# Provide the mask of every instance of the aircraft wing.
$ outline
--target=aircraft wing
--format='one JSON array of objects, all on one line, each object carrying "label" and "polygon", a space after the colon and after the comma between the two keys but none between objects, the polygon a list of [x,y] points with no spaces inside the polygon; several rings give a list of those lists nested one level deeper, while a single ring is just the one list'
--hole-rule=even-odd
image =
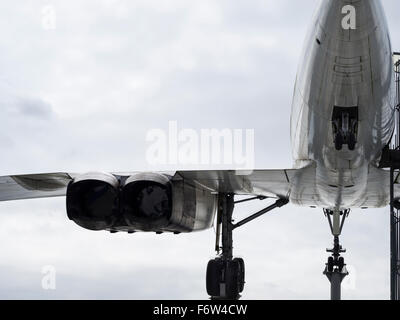
[{"label": "aircraft wing", "polygon": [[239,195],[251,195],[278,198],[289,198],[291,179],[297,170],[256,170],[251,172],[239,171],[186,171],[176,172],[174,179],[183,179],[195,182],[212,191],[212,192],[229,193],[233,193]]},{"label": "aircraft wing", "polygon": [[[213,193],[233,193],[237,195],[249,195],[288,199],[291,194],[295,203],[299,196],[310,205],[321,205],[315,198],[316,194],[312,168],[298,169],[257,170],[250,172],[227,170],[159,172],[169,175],[173,181],[183,180],[198,186]],[[54,197],[65,196],[69,182],[80,175],[75,173],[47,173],[39,174],[0,176],[0,201]],[[389,186],[389,172],[378,170],[381,175],[377,176],[374,170],[370,175],[368,183],[368,201],[356,206],[360,207],[364,206],[375,207],[377,202],[383,206],[388,204],[389,188],[382,188],[382,184]],[[292,194],[292,189],[299,177],[301,177],[302,185],[300,195]],[[400,195],[400,181],[398,177],[395,181],[395,193]],[[139,172],[112,174],[117,177],[128,177]]]},{"label": "aircraft wing", "polygon": [[[222,171],[178,171],[169,173],[173,180],[183,180],[200,185],[211,192],[216,192],[233,193],[239,195],[250,195],[280,198],[288,198],[290,193],[290,182],[296,170],[258,170],[251,172],[243,172],[231,170]],[[16,200],[65,196],[67,187],[70,181],[79,174],[71,173],[47,173],[45,174],[35,174],[4,176],[0,177],[0,201]],[[128,176],[135,173],[116,174],[116,172],[115,176]]]},{"label": "aircraft wing", "polygon": [[73,178],[70,174],[64,173],[52,173],[48,174],[36,174],[24,175],[4,176],[0,177],[0,201],[17,200],[39,198],[56,197],[65,195],[68,184]]}]

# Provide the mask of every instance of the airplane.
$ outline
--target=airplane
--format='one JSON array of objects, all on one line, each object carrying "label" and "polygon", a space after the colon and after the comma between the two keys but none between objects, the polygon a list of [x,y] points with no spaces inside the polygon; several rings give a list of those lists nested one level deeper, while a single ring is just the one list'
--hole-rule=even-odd
[{"label": "airplane", "polygon": [[[322,208],[329,222],[334,239],[334,245],[324,271],[332,283],[332,299],[340,299],[340,283],[347,274],[339,238],[346,218],[352,208],[380,208],[389,205],[389,171],[379,168],[380,160],[394,133],[395,93],[391,42],[384,11],[380,0],[321,0],[315,14],[305,44],[295,83],[291,116],[291,138],[294,162],[293,169],[271,170],[255,170],[250,173],[231,170],[220,170],[112,173],[94,172],[79,174],[65,172],[8,176],[0,176],[0,201],[66,196],[67,217],[82,228],[98,231],[123,232],[187,233],[209,229],[215,225],[217,230],[216,243],[217,257],[208,263],[206,276],[207,292],[213,299],[238,299],[243,291],[245,282],[245,260],[233,257],[233,231],[264,214],[290,203],[298,206]],[[276,199],[273,204],[236,224],[232,218],[235,204],[255,199]],[[235,196],[249,196],[245,200],[235,201]]]}]

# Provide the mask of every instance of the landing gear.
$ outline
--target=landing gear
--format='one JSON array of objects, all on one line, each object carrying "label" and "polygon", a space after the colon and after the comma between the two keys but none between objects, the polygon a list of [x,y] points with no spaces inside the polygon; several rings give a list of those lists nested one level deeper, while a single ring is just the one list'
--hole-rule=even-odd
[{"label": "landing gear", "polygon": [[[219,195],[218,220],[218,228],[217,237],[219,237],[220,230],[220,226],[222,226],[222,254],[217,258],[208,262],[207,273],[207,293],[212,297],[216,299],[226,299],[235,300],[239,298],[239,294],[244,290],[244,260],[233,259],[233,239],[232,235],[234,227],[232,221],[232,217],[234,206],[234,194]],[[219,253],[219,239],[217,239],[216,249]]]},{"label": "landing gear", "polygon": [[327,253],[328,252],[333,254],[328,258],[324,272],[331,284],[331,300],[341,300],[341,284],[344,278],[349,274],[346,268],[346,265],[342,256],[341,258],[341,253],[345,253],[346,251],[340,244],[339,237],[343,228],[344,223],[350,212],[350,210],[346,210],[342,211],[336,210],[333,211],[329,210],[324,210],[325,215],[328,219],[331,230],[334,237],[334,245],[333,249],[327,249]]},{"label": "landing gear", "polygon": [[356,145],[357,141],[358,121],[358,107],[351,107],[347,108],[341,107],[334,107],[333,115],[332,119],[332,123],[334,142],[336,150],[339,151],[343,149],[343,145],[347,144],[349,150],[354,152]]},{"label": "landing gear", "polygon": [[221,257],[213,260],[209,261],[207,268],[207,292],[211,297],[218,298],[224,298],[234,300],[239,298],[239,293],[243,292],[244,286],[244,275],[242,271],[241,266],[236,259],[229,261],[230,260],[224,261]]},{"label": "landing gear", "polygon": [[239,278],[240,280],[239,291],[241,294],[244,290],[245,278],[245,263],[243,259],[241,258],[235,258],[233,261],[237,263],[239,268]]},{"label": "landing gear", "polygon": [[348,147],[350,151],[354,151],[355,150],[356,142],[356,138],[354,133],[350,133],[348,139]]},{"label": "landing gear", "polygon": [[[290,202],[286,199],[278,199],[275,203],[239,222],[234,225],[232,217],[235,203],[233,194],[219,194],[218,205],[216,244],[215,250],[219,256],[215,259],[209,261],[207,268],[206,284],[207,292],[212,299],[223,299],[236,300],[240,298],[240,293],[243,293],[245,282],[245,264],[243,258],[233,258],[233,230],[240,227],[274,209],[279,208]],[[259,199],[264,201],[265,197],[257,197],[236,202],[241,203],[247,201]]]}]

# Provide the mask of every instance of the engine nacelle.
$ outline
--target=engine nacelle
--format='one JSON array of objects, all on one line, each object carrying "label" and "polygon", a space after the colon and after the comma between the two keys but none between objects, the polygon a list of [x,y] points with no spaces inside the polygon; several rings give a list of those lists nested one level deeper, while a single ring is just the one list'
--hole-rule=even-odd
[{"label": "engine nacelle", "polygon": [[112,227],[115,223],[119,215],[118,200],[118,194],[119,182],[117,178],[110,174],[98,173],[89,173],[80,176],[71,181],[67,189],[67,213],[68,217],[80,226],[87,229],[94,230],[104,230]]},{"label": "engine nacelle", "polygon": [[121,212],[127,225],[136,230],[146,231],[161,230],[168,226],[172,212],[172,184],[169,178],[165,175],[150,173],[137,174],[126,179],[120,194],[121,204]]},{"label": "engine nacelle", "polygon": [[212,227],[217,207],[217,196],[196,183],[173,179],[168,175],[156,173],[140,173],[127,177],[121,176],[117,177],[112,175],[100,173],[91,173],[79,177],[73,180],[68,187],[67,194],[67,209],[68,217],[82,227],[93,230],[125,231],[130,232],[138,231],[171,232],[179,233],[203,230]]},{"label": "engine nacelle", "polygon": [[141,173],[132,176],[127,179],[122,189],[122,195],[121,200],[123,216],[127,225],[137,230],[148,231],[155,231],[188,232],[202,230],[206,229],[212,226],[213,221],[217,207],[217,197],[201,187],[190,184],[182,180],[173,180],[165,175],[154,173]]}]

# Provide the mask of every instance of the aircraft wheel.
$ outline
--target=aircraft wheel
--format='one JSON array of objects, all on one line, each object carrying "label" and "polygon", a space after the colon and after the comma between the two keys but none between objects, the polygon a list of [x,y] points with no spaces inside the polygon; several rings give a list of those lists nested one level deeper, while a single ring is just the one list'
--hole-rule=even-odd
[{"label": "aircraft wheel", "polygon": [[344,262],[344,258],[342,257],[340,257],[338,261],[338,266],[340,271],[342,271],[344,267],[345,263]]},{"label": "aircraft wheel", "polygon": [[238,299],[240,291],[241,283],[241,275],[240,262],[237,260],[232,261],[228,262],[225,274],[226,294],[226,298],[229,299],[233,300]]},{"label": "aircraft wheel", "polygon": [[355,150],[356,140],[355,136],[352,132],[349,136],[348,147],[350,151],[354,151]]},{"label": "aircraft wheel", "polygon": [[336,134],[335,141],[335,147],[337,151],[338,151],[342,150],[344,141],[344,138],[341,132],[339,132]]},{"label": "aircraft wheel", "polygon": [[333,257],[329,257],[328,259],[328,263],[327,266],[328,272],[333,272],[334,265],[334,261]]},{"label": "aircraft wheel", "polygon": [[220,295],[220,284],[222,281],[222,272],[224,267],[224,263],[221,260],[215,259],[214,260],[210,260],[207,266],[206,281],[206,287],[208,295],[212,297],[219,297]]},{"label": "aircraft wheel", "polygon": [[233,261],[235,262],[236,260],[239,265],[240,276],[239,279],[239,292],[243,292],[244,288],[245,280],[245,264],[243,259],[241,258],[235,258]]}]

